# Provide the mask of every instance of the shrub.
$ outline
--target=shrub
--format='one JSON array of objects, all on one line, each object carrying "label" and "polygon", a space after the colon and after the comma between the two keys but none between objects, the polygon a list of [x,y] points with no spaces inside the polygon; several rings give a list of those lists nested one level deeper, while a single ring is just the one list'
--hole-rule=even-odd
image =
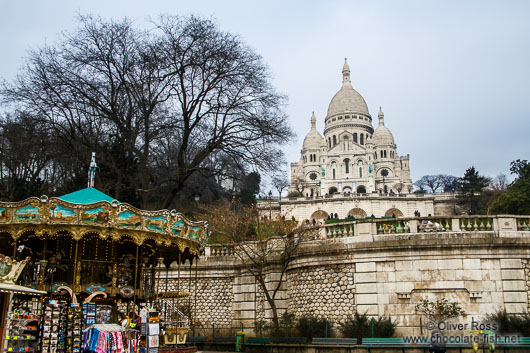
[{"label": "shrub", "polygon": [[279,324],[277,329],[271,320],[262,320],[254,322],[254,330],[256,335],[261,335],[269,337],[287,337],[287,328],[289,331],[289,336],[295,336],[296,322],[295,315],[285,312],[280,318],[278,324]]},{"label": "shrub", "polygon": [[441,298],[434,300],[427,299],[423,298],[415,307],[415,311],[420,312],[426,315],[428,319],[432,321],[437,323],[461,316],[466,317],[466,313],[457,302],[450,302],[445,298]]},{"label": "shrub", "polygon": [[[341,331],[344,337],[358,338],[359,339],[371,337],[372,326],[372,319],[365,314],[360,314],[356,312],[353,317],[349,317],[341,326]],[[374,337],[384,338],[387,337],[393,337],[397,323],[392,321],[389,317],[383,316],[376,319],[373,319]]]},{"label": "shrub", "polygon": [[299,335],[310,339],[314,337],[325,337],[326,333],[326,326],[328,331],[332,324],[326,320],[328,319],[318,318],[314,316],[310,315],[304,315],[298,319],[296,327]]},{"label": "shrub", "polygon": [[288,193],[288,197],[291,198],[305,197],[304,196],[304,194],[302,192],[298,191],[292,191]]},{"label": "shrub", "polygon": [[262,334],[267,331],[268,322],[264,320],[257,320],[259,321],[254,321],[254,331],[255,335],[259,337],[264,335]]},{"label": "shrub", "polygon": [[354,316],[349,318],[343,323],[341,323],[341,331],[344,337],[356,338],[359,340],[364,337],[370,337],[370,327],[369,318],[364,314],[360,314],[357,312],[355,312]]},{"label": "shrub", "polygon": [[530,316],[528,313],[518,314],[509,314],[504,310],[500,310],[495,313],[487,316],[487,322],[495,322],[497,325],[497,329],[496,331],[502,334],[513,334],[518,333],[525,337],[530,336]]},{"label": "shrub", "polygon": [[390,317],[384,316],[380,317],[378,317],[376,321],[374,323],[374,333],[375,337],[393,337],[395,330],[397,326],[397,323],[392,321]]}]

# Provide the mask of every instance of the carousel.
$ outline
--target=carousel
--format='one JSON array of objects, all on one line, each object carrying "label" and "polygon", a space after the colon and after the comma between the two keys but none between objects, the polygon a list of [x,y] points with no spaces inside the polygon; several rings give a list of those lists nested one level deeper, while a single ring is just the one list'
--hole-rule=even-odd
[{"label": "carousel", "polygon": [[[11,276],[0,304],[2,326],[7,328],[0,338],[1,348],[12,351],[35,350],[45,353],[60,353],[90,351],[90,343],[86,342],[87,330],[92,326],[99,327],[98,332],[103,332],[106,328],[120,332],[118,325],[125,330],[138,331],[134,336],[135,342],[128,342],[128,349],[120,348],[124,352],[137,352],[142,346],[152,353],[164,347],[175,348],[184,343],[196,309],[190,292],[192,275],[187,284],[178,277],[169,290],[166,269],[171,268],[180,272],[181,266],[191,266],[196,263],[208,238],[207,222],[192,222],[174,210],[146,211],[120,202],[93,188],[95,164],[93,157],[89,175],[89,187],[60,197],[34,197],[18,202],[0,202],[0,272],[11,273],[16,266],[18,281]],[[14,337],[27,337],[34,338],[35,345],[8,342]],[[14,333],[8,333],[9,327],[14,327]],[[184,283],[187,291],[181,290]]]}]

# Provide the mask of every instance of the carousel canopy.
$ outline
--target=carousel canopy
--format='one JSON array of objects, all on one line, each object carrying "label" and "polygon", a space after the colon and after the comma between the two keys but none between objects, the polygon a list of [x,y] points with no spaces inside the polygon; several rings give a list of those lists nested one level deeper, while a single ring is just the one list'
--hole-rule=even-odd
[{"label": "carousel canopy", "polygon": [[46,196],[34,197],[18,202],[0,202],[0,232],[8,232],[15,240],[28,233],[38,234],[42,236],[70,235],[76,240],[82,239],[86,234],[96,234],[102,238],[107,238],[116,240],[127,238],[140,245],[147,241],[155,241],[158,245],[171,246],[177,246],[181,252],[188,250],[192,255],[199,256],[199,248],[207,242],[208,238],[207,223],[191,221],[175,210],[166,210],[150,211],[138,209],[126,203],[122,203],[94,188],[89,187],[63,196],[50,198]]},{"label": "carousel canopy", "polygon": [[112,202],[114,199],[106,194],[94,188],[85,188],[59,197],[57,198],[64,201],[75,204],[81,204],[85,205],[102,201]]},{"label": "carousel canopy", "polygon": [[0,283],[0,292],[3,293],[25,294],[30,295],[44,295],[48,293],[46,291],[42,291],[27,287],[19,285],[13,284],[4,283]]}]

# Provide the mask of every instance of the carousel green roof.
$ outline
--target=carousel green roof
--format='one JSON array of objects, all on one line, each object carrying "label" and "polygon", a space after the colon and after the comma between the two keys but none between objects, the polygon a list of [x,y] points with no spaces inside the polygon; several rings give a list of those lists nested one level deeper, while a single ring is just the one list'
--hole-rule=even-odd
[{"label": "carousel green roof", "polygon": [[58,197],[58,198],[64,201],[75,204],[90,204],[102,201],[112,202],[115,199],[108,195],[94,188],[86,188]]}]

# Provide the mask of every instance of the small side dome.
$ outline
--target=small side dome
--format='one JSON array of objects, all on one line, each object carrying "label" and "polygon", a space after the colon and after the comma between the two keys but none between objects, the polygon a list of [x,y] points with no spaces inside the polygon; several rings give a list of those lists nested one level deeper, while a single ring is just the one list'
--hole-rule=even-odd
[{"label": "small side dome", "polygon": [[313,113],[311,117],[311,128],[307,135],[306,136],[303,143],[303,148],[307,150],[310,149],[317,149],[321,147],[322,145],[326,145],[324,139],[321,134],[317,131],[316,126],[316,118],[313,111]]},{"label": "small side dome", "polygon": [[379,121],[379,125],[376,129],[372,137],[372,140],[373,144],[378,145],[394,145],[394,139],[392,134],[388,128],[384,125],[384,115],[380,107],[380,110],[378,114]]}]

